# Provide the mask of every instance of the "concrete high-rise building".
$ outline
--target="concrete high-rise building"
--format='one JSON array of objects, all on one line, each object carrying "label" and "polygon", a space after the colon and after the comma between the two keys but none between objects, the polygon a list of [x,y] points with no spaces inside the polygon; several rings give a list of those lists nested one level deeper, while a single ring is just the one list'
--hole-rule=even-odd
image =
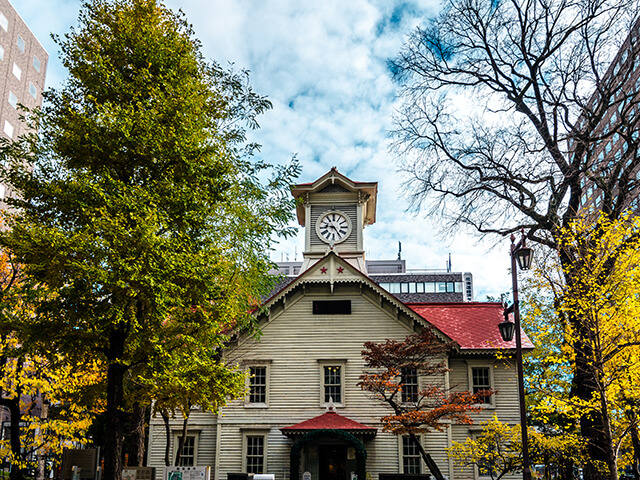
[{"label": "concrete high-rise building", "polygon": [[[0,0],[0,79],[1,83],[0,90],[1,99],[0,104],[0,135],[13,140],[17,139],[21,134],[25,133],[26,126],[19,118],[25,113],[20,110],[20,105],[30,109],[41,105],[48,60],[48,54],[24,21],[8,0]],[[0,184],[0,199],[4,199],[9,192],[6,186]],[[0,207],[5,206],[0,202]]]},{"label": "concrete high-rise building", "polygon": [[[583,189],[582,208],[586,211],[597,212],[601,207],[607,194],[616,199],[621,189],[625,189],[626,198],[622,206],[637,212],[640,208],[640,197],[638,191],[638,183],[640,176],[637,147],[640,134],[640,18],[638,18],[603,76],[600,88],[593,93],[587,106],[592,116],[597,120],[597,124],[591,136],[597,140],[587,152],[588,157],[585,161],[589,171],[581,180]],[[587,123],[586,116],[582,116],[580,125]],[[618,178],[615,183],[610,180]]]}]

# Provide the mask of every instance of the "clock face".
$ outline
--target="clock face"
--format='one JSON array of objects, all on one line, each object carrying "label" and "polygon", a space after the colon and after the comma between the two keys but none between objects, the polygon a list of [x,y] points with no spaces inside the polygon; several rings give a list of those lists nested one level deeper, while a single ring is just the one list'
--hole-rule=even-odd
[{"label": "clock face", "polygon": [[321,240],[328,243],[339,243],[345,240],[351,232],[351,223],[347,216],[340,212],[332,211],[324,214],[319,218],[316,227],[316,231]]}]

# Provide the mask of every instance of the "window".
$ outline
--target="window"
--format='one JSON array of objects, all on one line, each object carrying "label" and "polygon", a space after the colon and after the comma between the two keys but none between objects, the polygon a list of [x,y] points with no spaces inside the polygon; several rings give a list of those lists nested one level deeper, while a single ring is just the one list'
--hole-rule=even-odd
[{"label": "window", "polygon": [[16,63],[13,63],[12,73],[19,81],[21,78],[21,70]]},{"label": "window", "polygon": [[418,391],[419,389],[417,372],[415,368],[403,368],[401,372],[402,392],[402,402],[409,403],[413,403],[417,402],[418,398]]},{"label": "window", "polygon": [[6,190],[4,185],[0,184],[0,199],[4,199],[5,197],[5,192]]},{"label": "window", "polygon": [[[196,458],[196,437],[192,435],[188,435],[185,440],[181,452],[179,466],[194,466]],[[182,437],[177,437],[176,444],[176,449],[178,448],[179,444]]]},{"label": "window", "polygon": [[402,452],[403,474],[421,474],[421,456],[417,445],[413,442],[409,436],[402,436]]},{"label": "window", "polygon": [[32,64],[35,70],[39,72],[40,72],[41,63],[37,56],[34,55],[33,58]]},{"label": "window", "polygon": [[351,300],[318,300],[313,302],[312,306],[313,310],[313,314],[327,315],[330,314],[351,314]]},{"label": "window", "polygon": [[12,92],[10,90],[9,94],[8,99],[9,104],[15,109],[17,108],[17,99],[16,95]]},{"label": "window", "polygon": [[[495,464],[490,453],[494,451],[494,447],[489,447],[487,454],[489,454],[478,459],[476,466],[476,478],[481,479],[492,479],[497,477],[497,471],[495,468]],[[473,438],[476,439],[478,438],[480,434],[473,434]]]},{"label": "window", "polygon": [[4,128],[4,132],[9,138],[13,138],[14,128],[11,123],[5,120]]},{"label": "window", "polygon": [[24,53],[25,49],[25,42],[23,38],[18,34],[17,36],[16,43],[17,46],[20,51]]},{"label": "window", "polygon": [[267,366],[253,366],[249,368],[249,395],[248,402],[252,404],[267,404]]},{"label": "window", "polygon": [[37,95],[37,90],[34,84],[32,83],[30,83],[29,88],[29,92],[31,96],[35,99]]},{"label": "window", "polygon": [[246,438],[246,473],[260,474],[264,473],[265,455],[265,437],[262,435],[248,435]]},{"label": "window", "polygon": [[342,403],[342,365],[323,365],[323,379],[324,403],[329,403],[332,401],[339,404]]},{"label": "window", "polygon": [[0,48],[0,60],[4,60],[4,49],[1,45]]},{"label": "window", "polygon": [[0,27],[2,27],[6,32],[8,29],[8,20],[6,16],[1,12],[0,13]]},{"label": "window", "polygon": [[[471,373],[472,393],[477,393],[484,390],[491,390],[491,369],[488,367],[471,367]],[[485,397],[483,404],[484,403],[491,403],[491,396]]]}]

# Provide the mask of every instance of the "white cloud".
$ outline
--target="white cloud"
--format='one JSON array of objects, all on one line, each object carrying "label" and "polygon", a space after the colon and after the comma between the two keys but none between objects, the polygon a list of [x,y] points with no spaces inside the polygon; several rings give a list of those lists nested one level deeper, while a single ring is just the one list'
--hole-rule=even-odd
[{"label": "white cloud", "polygon": [[[508,290],[510,281],[508,273],[508,240],[501,241],[500,248],[487,253],[488,244],[476,245],[476,238],[461,233],[454,238],[440,239],[438,225],[423,217],[414,217],[406,212],[407,204],[400,192],[401,178],[397,172],[392,155],[388,153],[388,135],[395,92],[387,67],[387,59],[398,53],[407,34],[438,7],[439,1],[327,0],[316,2],[293,0],[166,0],[170,9],[182,8],[202,43],[204,55],[223,64],[234,62],[237,68],[249,68],[254,89],[272,100],[275,108],[258,119],[262,127],[250,135],[263,146],[261,155],[271,163],[284,163],[296,152],[304,166],[301,181],[313,181],[334,166],[354,180],[379,182],[377,224],[367,227],[365,248],[370,258],[396,258],[398,241],[402,241],[403,255],[410,268],[444,269],[448,254],[452,253],[453,271],[472,271],[477,299]],[[20,0],[20,12],[53,57],[58,53],[48,37],[50,31],[61,34],[76,23],[80,0]],[[277,260],[288,255],[292,260],[296,249],[300,259],[303,243],[301,231],[297,239],[280,245],[273,256]],[[48,85],[57,86],[65,76],[60,64],[52,58],[48,75]]]}]

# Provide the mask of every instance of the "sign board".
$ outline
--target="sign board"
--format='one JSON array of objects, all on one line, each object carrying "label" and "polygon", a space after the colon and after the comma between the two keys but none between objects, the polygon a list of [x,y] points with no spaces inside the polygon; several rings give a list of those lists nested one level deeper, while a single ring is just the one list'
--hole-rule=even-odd
[{"label": "sign board", "polygon": [[155,467],[150,467],[128,466],[123,468],[122,473],[122,480],[155,480]]},{"label": "sign board", "polygon": [[91,448],[89,449],[64,449],[62,460],[62,480],[72,480],[74,477],[74,467],[76,467],[75,472],[78,479],[85,480],[95,480],[97,475],[100,456],[100,448]]},{"label": "sign board", "polygon": [[171,466],[166,468],[165,480],[210,480],[211,466],[192,466],[188,467],[184,466]]}]

